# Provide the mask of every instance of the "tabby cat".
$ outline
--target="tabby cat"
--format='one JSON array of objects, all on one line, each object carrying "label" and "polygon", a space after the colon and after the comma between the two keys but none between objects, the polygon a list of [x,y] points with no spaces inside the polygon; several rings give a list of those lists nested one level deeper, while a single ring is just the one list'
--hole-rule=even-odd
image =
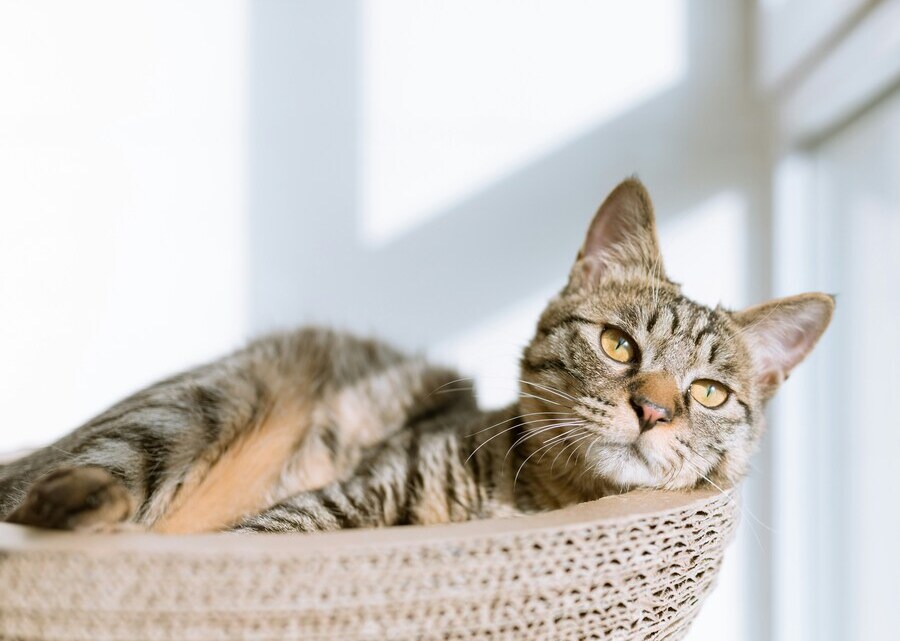
[{"label": "tabby cat", "polygon": [[828,325],[833,309],[832,297],[815,293],[781,299],[736,312],[708,308],[686,298],[664,274],[650,198],[641,183],[633,179],[621,183],[598,209],[564,289],[550,301],[522,358],[519,400],[500,411],[483,412],[455,372],[403,354],[383,344],[324,329],[308,328],[263,338],[218,361],[164,380],[122,401],[52,445],[0,468],[0,520],[49,528],[107,530],[138,528],[166,534],[229,530],[261,532],[314,531],[407,524],[428,524],[545,511],[638,487],[672,489],[731,484],[742,478],[762,430],[763,404],[809,352]]}]

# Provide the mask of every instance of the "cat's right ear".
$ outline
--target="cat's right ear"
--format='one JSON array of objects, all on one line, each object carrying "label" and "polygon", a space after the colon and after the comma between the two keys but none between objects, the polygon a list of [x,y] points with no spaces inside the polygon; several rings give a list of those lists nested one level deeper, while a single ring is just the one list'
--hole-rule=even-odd
[{"label": "cat's right ear", "polygon": [[661,256],[658,243],[652,202],[647,191],[641,182],[634,177],[624,181],[617,186],[600,206],[591,223],[584,244],[579,253],[570,276],[569,287],[575,289],[589,288],[599,282],[604,275],[615,272],[625,275],[632,272],[664,278]]}]

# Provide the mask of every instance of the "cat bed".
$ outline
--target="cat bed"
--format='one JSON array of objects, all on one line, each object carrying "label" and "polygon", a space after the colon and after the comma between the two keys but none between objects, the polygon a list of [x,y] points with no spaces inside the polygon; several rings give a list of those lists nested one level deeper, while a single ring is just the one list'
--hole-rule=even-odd
[{"label": "cat bed", "polygon": [[737,518],[732,491],[699,490],[691,492],[634,492],[539,515],[436,526],[414,526],[308,534],[162,536],[149,534],[77,534],[37,530],[0,523],[0,637],[27,640],[321,640],[378,640],[569,639],[668,640],[681,639],[712,586]]}]

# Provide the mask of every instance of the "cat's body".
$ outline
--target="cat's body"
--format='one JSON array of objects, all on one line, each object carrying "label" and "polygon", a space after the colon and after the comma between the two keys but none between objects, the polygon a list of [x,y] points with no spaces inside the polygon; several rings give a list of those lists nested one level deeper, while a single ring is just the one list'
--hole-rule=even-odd
[{"label": "cat's body", "polygon": [[663,274],[649,199],[640,183],[626,180],[600,208],[565,289],[550,302],[523,357],[520,399],[511,407],[495,412],[480,411],[459,374],[402,354],[382,344],[323,329],[308,329],[267,337],[226,358],[159,383],[124,400],[55,444],[0,469],[0,520],[64,529],[138,527],[167,534],[234,529],[245,531],[301,531],[456,521],[547,510],[635,487],[688,488],[703,482],[732,483],[740,478],[761,432],[761,407],[794,365],[806,355],[827,325],[834,304],[829,297],[812,293],[736,313],[703,307],[687,299]]},{"label": "cat's body", "polygon": [[[512,446],[524,433],[515,406],[494,412],[479,411],[469,386],[456,373],[401,354],[380,343],[324,329],[310,328],[263,338],[227,358],[169,379],[122,401],[60,441],[0,470],[0,514],[6,515],[22,502],[31,483],[51,470],[63,470],[61,480],[52,478],[44,485],[61,491],[106,492],[109,480],[96,469],[106,470],[128,490],[95,507],[128,514],[127,520],[158,533],[182,533],[222,529],[238,524],[244,529],[303,530],[456,521],[537,511],[584,499],[541,488],[538,475],[512,476],[524,459],[524,449]],[[68,528],[106,523],[105,515],[92,509],[48,511],[53,494],[44,492],[32,505],[48,525]],[[302,519],[277,506],[282,501],[307,508]],[[533,419],[535,425],[567,422]]]}]

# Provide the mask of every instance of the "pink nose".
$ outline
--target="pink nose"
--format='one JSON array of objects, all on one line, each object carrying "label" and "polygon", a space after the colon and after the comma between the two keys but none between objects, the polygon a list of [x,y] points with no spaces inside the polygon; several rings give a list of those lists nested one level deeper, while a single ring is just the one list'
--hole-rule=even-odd
[{"label": "pink nose", "polygon": [[673,410],[656,403],[642,396],[637,396],[632,399],[631,403],[638,417],[640,424],[640,429],[642,433],[652,428],[658,423],[668,423],[671,419],[673,414]]}]

